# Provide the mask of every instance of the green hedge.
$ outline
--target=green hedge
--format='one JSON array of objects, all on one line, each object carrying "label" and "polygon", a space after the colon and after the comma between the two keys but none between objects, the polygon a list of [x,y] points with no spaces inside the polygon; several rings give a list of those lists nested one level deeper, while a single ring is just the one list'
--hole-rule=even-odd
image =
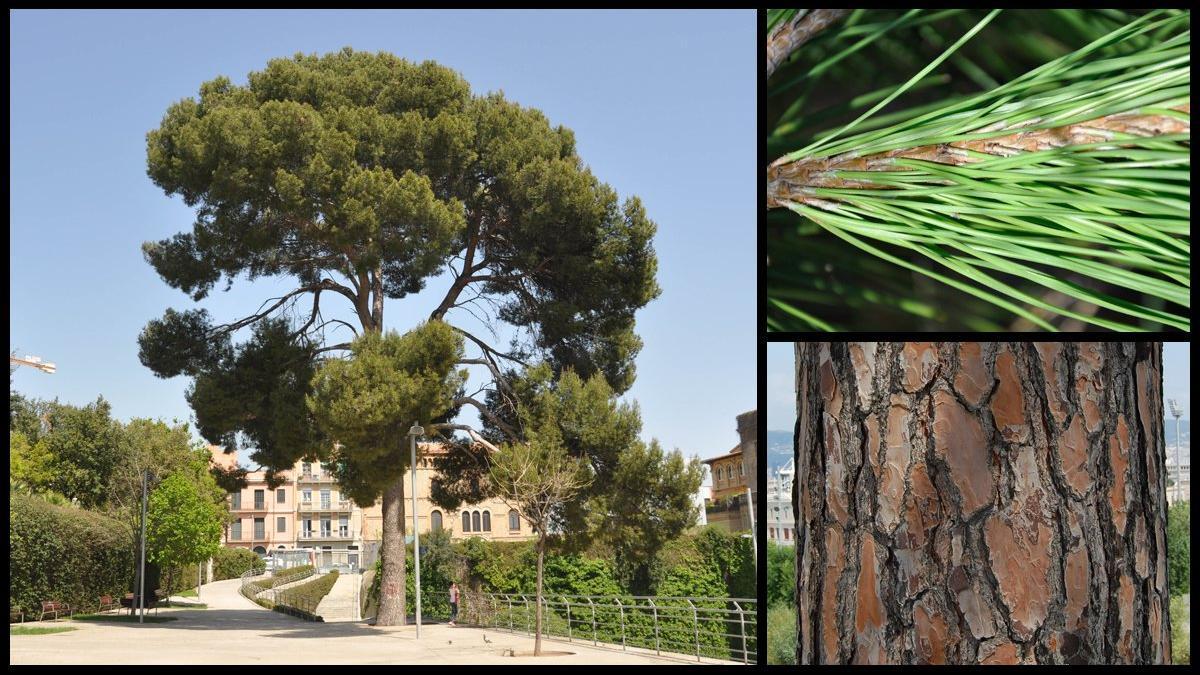
[{"label": "green hedge", "polygon": [[272,576],[256,582],[261,588],[267,589],[287,584],[315,570],[312,565],[305,565],[274,572]]},{"label": "green hedge", "polygon": [[131,573],[134,563],[127,532],[123,524],[100,514],[81,509],[51,505],[40,498],[10,493],[10,605],[29,613],[39,609],[43,600],[57,600],[69,603],[73,609],[94,610],[101,594],[120,598],[132,585]]},{"label": "green hedge", "polygon": [[242,548],[222,548],[214,558],[214,581],[240,578],[242,574],[251,569],[260,572],[265,571],[265,561],[251,550]]},{"label": "green hedge", "polygon": [[321,617],[316,614],[316,609],[320,602],[330,591],[338,579],[338,571],[334,570],[329,573],[301,585],[281,591],[277,595],[274,610],[312,620],[321,621]]}]

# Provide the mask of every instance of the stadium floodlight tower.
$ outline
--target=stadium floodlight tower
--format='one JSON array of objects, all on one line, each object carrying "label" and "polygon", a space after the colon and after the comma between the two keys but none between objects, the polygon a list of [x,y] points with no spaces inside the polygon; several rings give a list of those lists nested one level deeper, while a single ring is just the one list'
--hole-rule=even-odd
[{"label": "stadium floodlight tower", "polygon": [[1176,439],[1175,446],[1176,474],[1176,496],[1177,500],[1182,499],[1182,476],[1181,478],[1182,467],[1180,459],[1180,431],[1179,422],[1182,414],[1182,410],[1178,405],[1176,400],[1172,399],[1169,402],[1169,406],[1176,423]]}]

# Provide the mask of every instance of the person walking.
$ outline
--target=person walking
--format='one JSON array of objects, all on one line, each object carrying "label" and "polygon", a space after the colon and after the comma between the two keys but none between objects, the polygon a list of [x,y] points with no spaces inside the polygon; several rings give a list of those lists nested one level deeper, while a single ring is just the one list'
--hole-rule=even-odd
[{"label": "person walking", "polygon": [[456,582],[452,582],[449,590],[451,614],[448,626],[454,626],[456,625],[455,621],[458,613],[459,591]]}]

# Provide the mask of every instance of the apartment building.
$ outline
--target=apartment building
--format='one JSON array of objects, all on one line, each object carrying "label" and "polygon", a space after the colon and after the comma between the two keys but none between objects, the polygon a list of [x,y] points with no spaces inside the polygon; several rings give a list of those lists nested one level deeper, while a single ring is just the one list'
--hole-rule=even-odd
[{"label": "apartment building", "polygon": [[[436,457],[448,451],[442,443],[419,443],[417,450],[417,496],[418,528],[422,534],[435,530],[448,530],[453,540],[466,539],[475,536],[490,540],[513,541],[533,539],[535,535],[530,525],[500,499],[492,499],[463,506],[453,511],[447,511],[433,504],[429,499],[433,482],[437,475],[434,463]],[[380,501],[363,510],[363,541],[378,541],[382,539],[382,506]],[[411,531],[411,494],[412,476],[410,472],[405,478],[405,532]]]},{"label": "apartment building", "polygon": [[[291,471],[281,475],[284,481],[280,486],[272,488],[267,485],[264,472],[252,472],[246,476],[248,486],[237,492],[230,493],[229,506],[235,520],[224,529],[223,545],[252,549],[261,555],[271,550],[294,548],[296,536],[296,508],[295,481]],[[228,469],[236,466],[236,455],[225,455],[218,446],[209,446],[213,463]]]},{"label": "apartment building", "polygon": [[[731,531],[748,531],[751,526],[750,510],[756,501],[757,495],[757,438],[757,414],[755,410],[736,416],[739,443],[726,454],[703,460],[709,469],[712,481],[711,496],[705,503],[705,516],[708,523],[719,525]],[[747,488],[751,489],[751,497],[747,497]]]},{"label": "apartment building", "polygon": [[[247,487],[230,495],[230,508],[236,520],[226,529],[222,542],[224,546],[247,548],[261,554],[280,549],[362,550],[366,544],[382,541],[382,500],[363,509],[342,493],[331,472],[319,463],[302,462],[283,474],[284,483],[276,488],[268,488],[263,471],[247,474]],[[526,540],[536,537],[530,525],[499,499],[488,500],[448,512],[433,504],[429,499],[432,483],[436,478],[434,458],[447,450],[440,442],[418,444],[417,491],[418,525],[422,533],[443,529],[450,531],[453,540],[477,536],[491,540]],[[209,446],[212,462],[228,470],[237,465],[236,455],[225,455],[218,446]],[[411,473],[405,475],[405,532],[411,532]]]}]

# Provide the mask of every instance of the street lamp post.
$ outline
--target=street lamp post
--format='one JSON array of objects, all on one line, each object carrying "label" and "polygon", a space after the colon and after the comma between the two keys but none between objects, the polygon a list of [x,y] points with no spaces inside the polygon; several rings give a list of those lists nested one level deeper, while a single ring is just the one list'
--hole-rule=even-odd
[{"label": "street lamp post", "polygon": [[1182,499],[1182,486],[1180,452],[1180,430],[1179,423],[1182,412],[1175,399],[1170,399],[1169,404],[1172,414],[1175,419],[1176,425],[1175,457],[1176,461],[1176,495],[1177,501]]},{"label": "street lamp post", "polygon": [[775,471],[775,505],[773,506],[776,523],[775,534],[776,544],[782,544],[780,503],[781,499],[781,473],[778,467]]},{"label": "street lamp post", "polygon": [[414,421],[408,432],[410,438],[411,458],[411,475],[414,548],[415,587],[416,599],[415,608],[416,628],[416,637],[420,639],[421,617],[420,555],[419,550],[419,536],[417,506],[416,475],[417,469],[415,449],[416,438],[423,433],[422,427]]},{"label": "street lamp post", "polygon": [[147,491],[148,471],[143,471],[142,494],[141,535],[141,551],[140,556],[138,601],[139,611],[139,623],[144,623],[145,607],[144,597],[145,583],[145,563],[146,531]]}]

